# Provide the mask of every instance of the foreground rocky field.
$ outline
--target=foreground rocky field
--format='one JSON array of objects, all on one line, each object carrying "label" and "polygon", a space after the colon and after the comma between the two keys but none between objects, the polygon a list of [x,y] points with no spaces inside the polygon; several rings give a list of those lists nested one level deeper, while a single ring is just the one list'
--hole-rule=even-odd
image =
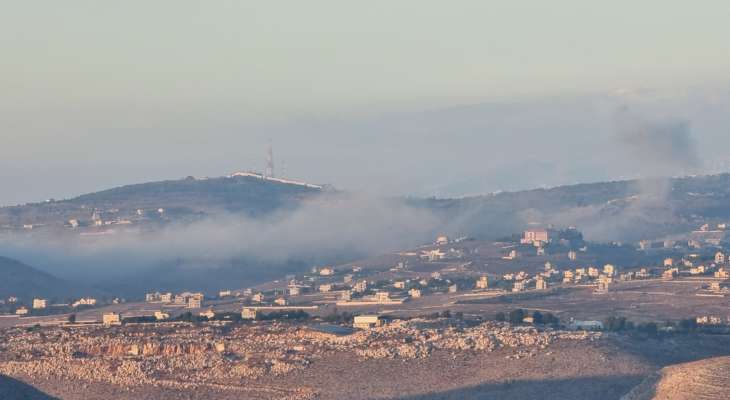
[{"label": "foreground rocky field", "polygon": [[7,384],[34,390],[34,398],[91,399],[111,398],[120,399],[342,399],[406,399],[495,398],[618,399],[666,363],[688,357],[700,358],[728,347],[714,338],[686,353],[689,343],[635,343],[627,339],[593,333],[544,330],[493,323],[469,324],[452,319],[396,321],[379,328],[341,336],[324,332],[318,327],[265,323],[246,325],[134,325],[112,328],[94,327],[11,329],[3,331],[0,352],[0,373],[10,380]]}]

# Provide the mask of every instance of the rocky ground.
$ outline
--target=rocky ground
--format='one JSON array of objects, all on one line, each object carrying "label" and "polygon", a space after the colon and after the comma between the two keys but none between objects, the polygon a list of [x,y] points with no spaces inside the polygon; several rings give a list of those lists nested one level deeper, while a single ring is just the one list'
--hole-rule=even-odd
[{"label": "rocky ground", "polygon": [[[262,323],[247,325],[178,324],[130,325],[119,327],[53,327],[29,330],[16,328],[0,331],[0,373],[15,383],[36,391],[33,398],[90,399],[342,399],[496,399],[503,398],[618,399],[659,368],[652,355],[642,354],[648,344],[635,345],[623,343],[617,338],[594,333],[541,330],[491,322],[472,324],[453,319],[396,321],[382,327],[339,336],[301,325]],[[656,357],[667,352],[657,345]]]}]

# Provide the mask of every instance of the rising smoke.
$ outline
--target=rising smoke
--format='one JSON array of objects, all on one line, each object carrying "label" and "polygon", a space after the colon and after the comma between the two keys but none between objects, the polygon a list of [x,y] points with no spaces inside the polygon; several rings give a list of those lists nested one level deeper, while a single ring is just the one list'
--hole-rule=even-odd
[{"label": "rising smoke", "polygon": [[[336,194],[309,199],[295,210],[282,211],[262,218],[251,218],[239,214],[221,213],[197,222],[186,224],[174,224],[153,232],[130,232],[101,237],[81,237],[77,235],[51,235],[44,237],[7,238],[0,241],[0,253],[23,261],[63,277],[95,283],[107,280],[111,277],[128,280],[136,276],[138,281],[156,278],[152,274],[161,266],[177,263],[189,272],[196,274],[203,272],[214,274],[217,268],[230,267],[232,260],[244,260],[235,265],[237,275],[246,277],[251,281],[269,274],[261,268],[270,268],[296,262],[326,263],[334,260],[351,259],[397,250],[430,240],[441,224],[435,216],[427,210],[408,206],[401,201],[354,195]],[[167,269],[168,273],[180,273],[185,271]]]}]

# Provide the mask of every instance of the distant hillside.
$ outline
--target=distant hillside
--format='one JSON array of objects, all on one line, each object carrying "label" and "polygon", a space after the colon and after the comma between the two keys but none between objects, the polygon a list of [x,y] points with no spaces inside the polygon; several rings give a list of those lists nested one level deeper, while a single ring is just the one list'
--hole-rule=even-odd
[{"label": "distant hillside", "polygon": [[[83,224],[91,224],[92,212],[97,209],[101,218],[106,221],[155,221],[166,218],[190,218],[216,212],[234,212],[257,216],[281,209],[296,207],[302,199],[320,193],[320,189],[315,187],[265,180],[249,176],[235,176],[205,179],[197,179],[190,177],[185,179],[135,184],[83,195],[72,199],[0,208],[0,227],[11,228],[21,228],[28,225],[61,227],[73,218]],[[164,210],[164,214],[158,213],[159,208]]]},{"label": "distant hillside", "polygon": [[[513,233],[532,223],[579,227],[590,240],[608,240],[631,241],[686,232],[707,221],[730,221],[730,174],[641,181],[620,181],[582,184],[452,199],[405,199],[409,205],[429,210],[445,220],[443,231],[486,238],[492,238]],[[322,188],[260,179],[249,175],[206,179],[190,178],[125,186],[84,195],[67,200],[0,208],[0,228],[19,229],[28,225],[61,228],[73,218],[83,227],[93,226],[92,213],[96,209],[103,224],[131,226],[200,219],[208,215],[224,212],[240,213],[256,217],[280,210],[296,208],[305,199],[322,194]]]},{"label": "distant hillside", "polygon": [[61,299],[76,294],[76,289],[71,284],[47,273],[35,269],[16,260],[4,257],[0,257],[0,298],[6,298],[9,296],[16,296],[26,300],[36,296],[41,296],[49,298],[57,297]]},{"label": "distant hillside", "polygon": [[491,237],[508,234],[524,227],[530,223],[553,224],[557,226],[573,225],[584,231],[591,240],[635,240],[662,236],[694,229],[706,221],[730,221],[730,174],[644,181],[622,181],[582,184],[515,192],[505,192],[482,196],[451,199],[439,199],[411,200],[411,204],[430,209],[442,216],[448,221],[450,230],[474,236]]}]

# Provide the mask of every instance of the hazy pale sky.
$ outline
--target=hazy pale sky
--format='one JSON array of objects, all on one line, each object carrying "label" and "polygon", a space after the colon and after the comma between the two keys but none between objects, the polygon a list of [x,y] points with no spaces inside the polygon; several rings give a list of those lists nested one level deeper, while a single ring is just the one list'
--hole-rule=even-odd
[{"label": "hazy pale sky", "polygon": [[[606,132],[608,116],[630,95],[651,99],[651,117],[686,119],[701,152],[727,136],[726,93],[715,89],[730,82],[730,4],[726,1],[507,1],[181,1],[0,1],[0,204],[58,198],[125,183],[190,175],[221,175],[234,169],[261,168],[266,141],[271,138],[292,175],[343,187],[423,194],[431,191],[450,194],[500,188],[503,182],[493,178],[520,160],[502,160],[497,154],[530,138],[547,136],[560,147],[587,131]],[[526,176],[524,185],[602,178],[622,173],[577,157],[548,159],[554,174],[551,179]],[[488,104],[488,110],[472,109],[452,122],[454,108]],[[596,106],[583,116],[574,114],[587,97]],[[505,117],[494,104],[510,104],[520,111]],[[577,142],[596,147],[606,138]],[[432,181],[435,170],[450,184]],[[536,159],[543,158],[536,149],[525,153]],[[456,181],[465,182],[459,188],[443,189]]]}]

